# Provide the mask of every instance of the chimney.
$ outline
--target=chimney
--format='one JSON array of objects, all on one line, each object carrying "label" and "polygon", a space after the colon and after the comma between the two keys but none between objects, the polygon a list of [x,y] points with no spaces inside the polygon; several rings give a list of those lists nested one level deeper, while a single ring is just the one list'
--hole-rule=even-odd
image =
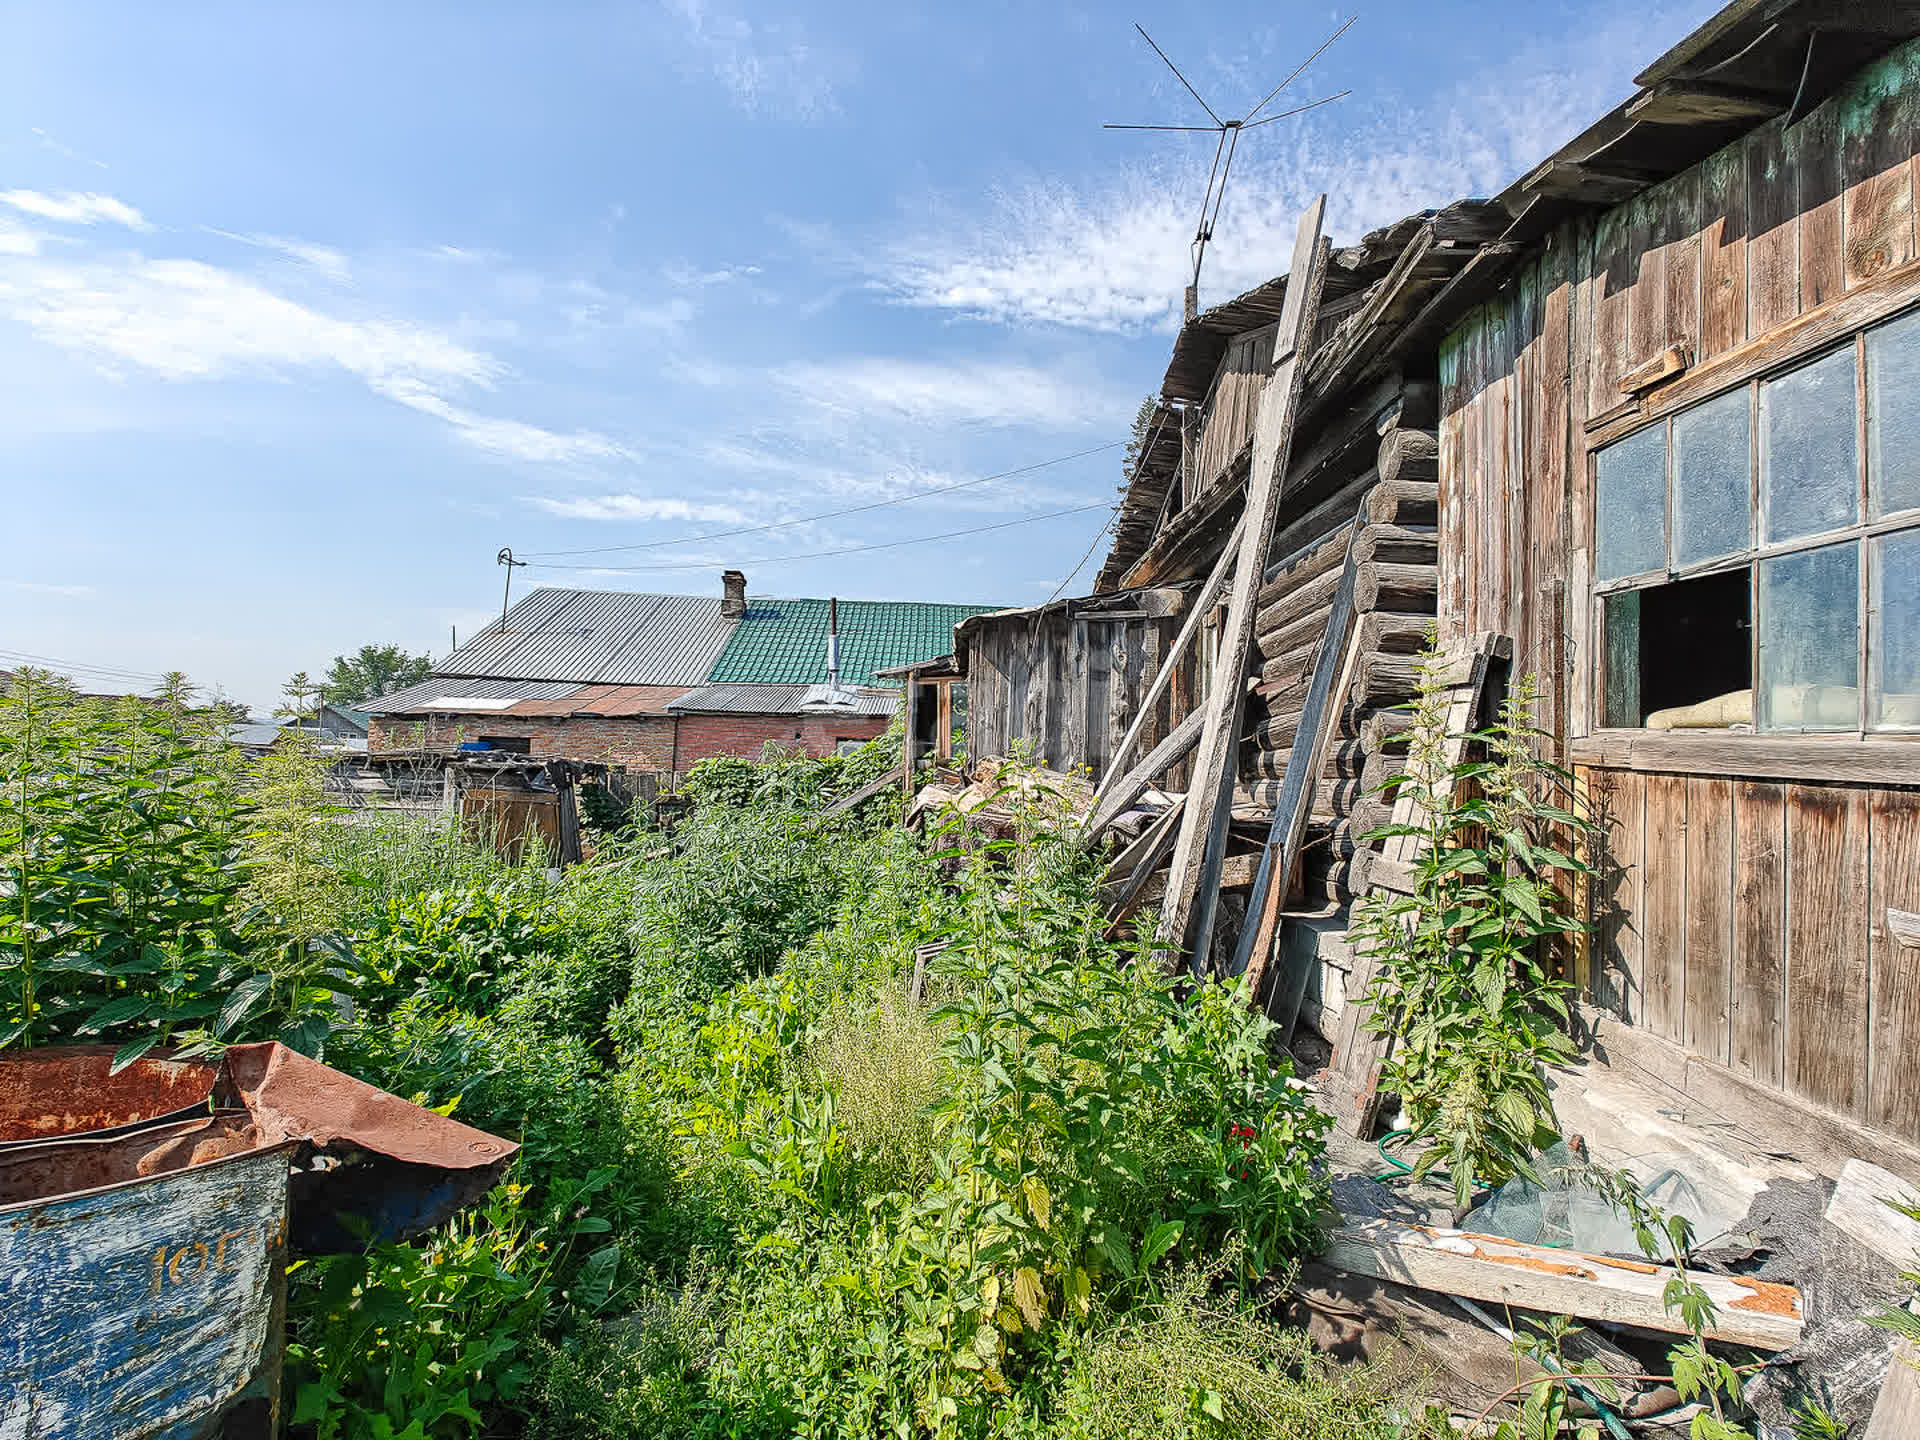
[{"label": "chimney", "polygon": [[837,619],[837,597],[831,597],[829,603],[829,612],[827,646],[827,660],[828,686],[834,690],[838,691],[840,674],[839,651],[839,641]]},{"label": "chimney", "polygon": [[730,618],[738,618],[744,615],[746,607],[746,576],[739,570],[731,569],[723,572],[723,595],[722,616]]}]

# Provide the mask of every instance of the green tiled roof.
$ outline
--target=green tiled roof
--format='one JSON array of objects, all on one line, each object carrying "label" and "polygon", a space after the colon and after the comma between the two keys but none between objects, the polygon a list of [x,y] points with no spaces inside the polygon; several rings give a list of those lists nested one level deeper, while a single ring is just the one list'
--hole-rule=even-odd
[{"label": "green tiled roof", "polygon": [[[752,599],[707,677],[707,683],[819,684],[827,681],[826,654],[829,602],[823,599]],[[838,604],[841,680],[848,685],[871,684],[876,671],[935,658],[952,652],[954,627],[969,616],[1000,607],[970,605],[842,600]]]}]

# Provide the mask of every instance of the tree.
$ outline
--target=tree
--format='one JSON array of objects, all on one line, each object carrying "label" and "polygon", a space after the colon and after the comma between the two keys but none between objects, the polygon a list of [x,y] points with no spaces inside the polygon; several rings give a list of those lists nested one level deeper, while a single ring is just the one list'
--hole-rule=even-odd
[{"label": "tree", "polygon": [[1159,398],[1150,394],[1141,401],[1131,426],[1130,436],[1124,449],[1122,462],[1123,476],[1117,488],[1123,497],[1129,488],[1139,465],[1158,430],[1155,422],[1160,406]]},{"label": "tree", "polygon": [[367,644],[351,656],[335,656],[319,693],[325,701],[340,706],[354,706],[424,681],[431,671],[431,657],[425,654],[414,656],[395,644]]},{"label": "tree", "polygon": [[282,687],[283,702],[274,710],[275,717],[298,724],[315,719],[315,701],[323,695],[323,687],[311,679],[306,671],[302,670],[295,673]]}]

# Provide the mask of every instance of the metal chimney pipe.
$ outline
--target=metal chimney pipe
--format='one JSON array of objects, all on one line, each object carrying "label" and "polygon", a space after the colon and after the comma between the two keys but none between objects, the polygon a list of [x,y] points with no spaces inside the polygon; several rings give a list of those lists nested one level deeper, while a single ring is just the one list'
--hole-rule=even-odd
[{"label": "metal chimney pipe", "polygon": [[839,688],[840,665],[837,620],[837,597],[829,597],[829,631],[827,641],[827,667],[829,687],[835,690]]}]

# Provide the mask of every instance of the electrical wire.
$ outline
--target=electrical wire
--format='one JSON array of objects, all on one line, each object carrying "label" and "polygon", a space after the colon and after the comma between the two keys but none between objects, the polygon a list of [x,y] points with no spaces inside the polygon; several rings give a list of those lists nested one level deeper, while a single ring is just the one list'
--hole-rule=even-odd
[{"label": "electrical wire", "polygon": [[[1112,502],[1103,500],[1089,504],[1004,522],[909,539],[782,556],[759,557],[744,562],[758,566],[799,560],[823,558],[916,545],[1001,530],[1103,508]],[[593,571],[604,574],[639,574],[672,571],[710,569],[712,562],[706,561],[635,567],[609,567],[589,565],[557,564],[534,561],[532,567],[546,570]]]},{"label": "electrical wire", "polygon": [[1110,514],[1108,519],[1095,534],[1086,551],[1075,566],[1059,583],[1049,597],[1048,604],[1058,599],[1067,586],[1078,574],[1092,556],[1101,539],[1111,528],[1118,516],[1117,508]]},{"label": "electrical wire", "polygon": [[749,534],[769,532],[889,507],[1029,473],[1123,446],[1127,441],[1115,441],[1001,472],[869,503],[791,520],[673,539],[609,546],[539,552],[520,552],[531,559],[615,553],[697,543]]},{"label": "electrical wire", "polygon": [[157,683],[163,679],[161,675],[118,667],[88,664],[49,656],[9,650],[0,650],[0,660],[23,663],[56,669],[64,673],[82,673],[105,678],[146,681]]}]

